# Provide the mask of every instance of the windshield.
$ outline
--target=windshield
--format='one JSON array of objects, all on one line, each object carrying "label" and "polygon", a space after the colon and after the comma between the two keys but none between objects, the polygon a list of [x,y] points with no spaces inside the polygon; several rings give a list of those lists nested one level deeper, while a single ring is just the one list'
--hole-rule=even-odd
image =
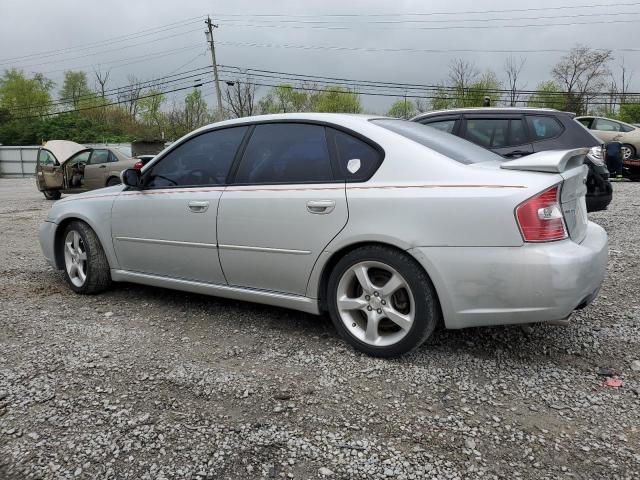
[{"label": "windshield", "polygon": [[420,144],[463,164],[468,164],[492,161],[504,161],[504,158],[470,142],[440,130],[428,126],[413,122],[395,119],[373,119],[371,122],[393,132]]}]

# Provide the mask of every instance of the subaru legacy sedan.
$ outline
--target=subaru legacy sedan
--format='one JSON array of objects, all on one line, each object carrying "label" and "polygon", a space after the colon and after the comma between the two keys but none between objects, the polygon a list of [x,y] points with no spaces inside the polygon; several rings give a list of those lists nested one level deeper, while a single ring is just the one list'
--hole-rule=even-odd
[{"label": "subaru legacy sedan", "polygon": [[603,281],[607,260],[607,235],[601,227],[588,221],[585,203],[586,149],[541,152],[510,161],[461,138],[411,122],[371,116],[308,113],[259,116],[220,122],[198,129],[171,145],[141,169],[124,170],[121,184],[56,201],[39,232],[43,253],[52,266],[63,271],[69,287],[79,294],[94,294],[121,280],[279,306],[316,314],[328,312],[338,331],[353,347],[371,355],[387,357],[403,354],[421,345],[441,322],[450,330],[487,325],[557,322],[593,301]]}]

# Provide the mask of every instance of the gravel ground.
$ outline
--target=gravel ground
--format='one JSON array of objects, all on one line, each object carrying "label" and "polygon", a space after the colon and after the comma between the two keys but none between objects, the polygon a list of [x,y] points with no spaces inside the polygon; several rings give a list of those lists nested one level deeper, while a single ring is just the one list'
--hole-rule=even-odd
[{"label": "gravel ground", "polygon": [[[596,303],[575,314],[569,327],[538,326],[529,334],[514,326],[439,332],[417,352],[395,361],[372,359],[352,351],[338,338],[328,318],[275,308],[122,283],[104,294],[91,297],[75,295],[45,263],[37,243],[37,228],[51,204],[36,191],[32,180],[0,180],[0,479],[44,478],[219,479],[253,478],[536,479],[580,478],[635,479],[640,477],[640,370],[640,328],[640,184],[617,184],[611,209],[591,216],[609,231],[611,246],[609,276]],[[598,370],[606,367],[618,371],[625,385],[619,389],[605,387]]]}]

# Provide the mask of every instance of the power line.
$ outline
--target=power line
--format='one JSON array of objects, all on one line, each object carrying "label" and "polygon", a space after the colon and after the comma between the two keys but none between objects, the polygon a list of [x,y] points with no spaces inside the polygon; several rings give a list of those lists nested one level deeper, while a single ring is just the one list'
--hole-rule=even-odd
[{"label": "power line", "polygon": [[17,60],[37,57],[58,56],[76,50],[84,50],[108,45],[112,44],[165,32],[165,31],[184,27],[199,22],[202,16],[184,20],[136,32],[86,44],[30,54],[8,58],[0,59],[0,64],[12,63]]},{"label": "power line", "polygon": [[[153,39],[146,41],[134,44],[119,47],[119,48],[95,52],[87,53],[79,56],[57,60],[53,60],[35,64],[25,65],[21,65],[20,68],[27,68],[31,67],[65,62],[82,58],[91,57],[102,54],[122,51],[123,49],[143,45],[181,36],[201,30],[200,28],[194,29],[188,31]],[[2,65],[1,61],[0,65]]]},{"label": "power line", "polygon": [[[427,27],[419,26],[400,26],[404,30],[425,30],[425,31],[469,29],[519,28],[542,27],[572,26],[587,25],[629,23],[637,23],[639,20],[596,20],[598,21],[586,22],[544,23],[536,24],[519,24],[515,25],[511,24],[497,25],[467,25],[433,26]],[[353,30],[355,26],[360,27],[365,27],[368,25],[359,25],[351,24],[347,26],[304,25],[274,25],[250,23],[230,23],[218,22],[222,25],[229,27],[238,27],[288,29],[307,29],[330,30]],[[395,30],[398,28],[389,27],[383,28],[375,26],[371,28],[387,30]]]},{"label": "power line", "polygon": [[[14,118],[14,120],[20,120],[38,118],[77,112],[107,107],[130,102],[130,100],[123,100],[100,105],[84,107],[58,112],[47,113],[40,115],[34,115]],[[136,100],[140,100],[154,97],[183,90],[200,87],[208,83],[212,83],[212,79],[208,81],[203,81],[196,85],[183,87],[150,94],[138,97]]]},{"label": "power line", "polygon": [[[245,73],[257,76],[263,76],[267,74],[275,78],[288,79],[299,81],[327,81],[343,85],[348,84],[360,85],[369,87],[377,85],[389,88],[398,88],[404,90],[422,90],[457,91],[457,87],[449,87],[442,85],[389,82],[385,82],[369,80],[353,79],[348,78],[301,74],[287,72],[257,69],[226,65],[218,65],[227,69],[233,69],[240,73]],[[490,93],[511,93],[512,89],[482,89]],[[538,90],[517,90],[517,94],[536,94]],[[590,92],[590,94],[601,96],[610,95],[610,92]],[[640,92],[629,92],[624,95],[635,96],[640,96]],[[558,95],[566,95],[570,92],[554,92]]]},{"label": "power line", "polygon": [[631,6],[640,5],[640,2],[628,2],[626,3],[614,3],[603,5],[602,3],[596,4],[568,5],[564,6],[544,7],[517,9],[484,10],[468,11],[432,12],[408,13],[373,13],[333,14],[250,14],[246,13],[238,14],[220,14],[217,16],[250,17],[296,17],[300,18],[317,17],[381,17],[404,16],[423,16],[446,15],[476,14],[499,13],[529,12],[532,11],[554,11],[568,9],[591,8],[605,8]]},{"label": "power line", "polygon": [[[557,15],[551,16],[525,17],[478,18],[472,19],[445,19],[413,20],[409,19],[387,20],[369,20],[365,18],[359,18],[355,23],[353,19],[335,20],[295,20],[287,19],[281,20],[277,19],[251,20],[252,21],[258,21],[261,23],[285,23],[308,24],[325,24],[348,23],[351,25],[366,24],[404,24],[408,23],[412,24],[447,23],[478,22],[501,21],[539,20],[558,19]],[[609,13],[593,13],[583,14],[563,15],[562,18],[604,17],[609,16],[634,15],[638,15],[640,12],[613,12]],[[245,21],[244,19],[238,20],[217,15],[216,20],[223,22],[232,22]]]},{"label": "power line", "polygon": [[[483,49],[444,49],[422,48],[386,48],[364,47],[333,46],[311,45],[285,44],[243,42],[222,41],[216,42],[221,45],[245,47],[298,49],[309,50],[360,51],[402,53],[400,52],[419,53],[524,53],[565,53],[570,51],[570,49],[492,49],[487,50]],[[616,48],[611,51],[630,52],[639,52],[640,48]],[[600,51],[609,50],[607,49],[593,49]]]}]

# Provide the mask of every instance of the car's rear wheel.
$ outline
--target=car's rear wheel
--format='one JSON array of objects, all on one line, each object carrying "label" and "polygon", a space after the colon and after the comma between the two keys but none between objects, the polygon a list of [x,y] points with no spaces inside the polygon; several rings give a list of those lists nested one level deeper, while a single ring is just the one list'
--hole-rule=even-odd
[{"label": "car's rear wheel", "polygon": [[74,221],[64,230],[63,241],[60,246],[64,260],[64,266],[65,278],[70,287],[77,293],[86,294],[94,294],[104,290],[110,286],[111,282],[110,271],[108,261],[95,232],[84,222]]},{"label": "car's rear wheel", "polygon": [[372,356],[393,357],[410,351],[421,345],[433,332],[440,318],[440,311],[435,291],[426,273],[413,258],[402,252],[382,246],[368,246],[350,252],[337,263],[331,274],[328,285],[328,304],[331,317],[339,333],[355,348]]},{"label": "car's rear wheel", "polygon": [[119,178],[115,177],[110,177],[107,181],[106,186],[108,187],[121,184],[121,182]]},{"label": "car's rear wheel", "polygon": [[621,146],[623,160],[628,160],[632,159],[636,157],[636,152],[635,148],[631,145],[627,144],[623,144],[622,148]]},{"label": "car's rear wheel", "polygon": [[43,193],[46,199],[49,200],[57,200],[61,198],[61,192],[58,190],[44,190]]}]

